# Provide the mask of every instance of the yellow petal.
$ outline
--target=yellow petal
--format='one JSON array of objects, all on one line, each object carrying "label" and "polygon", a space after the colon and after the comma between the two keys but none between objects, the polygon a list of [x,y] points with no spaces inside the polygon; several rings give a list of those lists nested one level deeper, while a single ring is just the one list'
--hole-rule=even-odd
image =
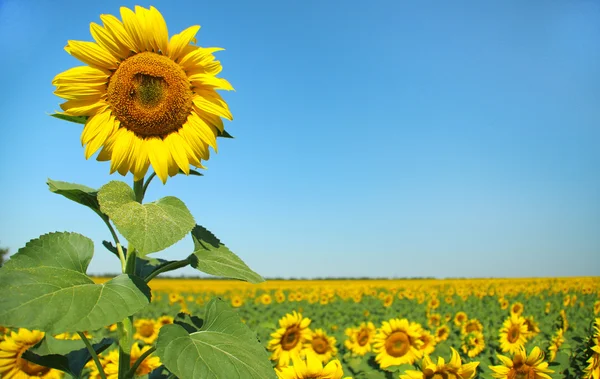
[{"label": "yellow petal", "polygon": [[81,140],[82,146],[86,144],[93,138],[100,133],[103,128],[106,128],[111,114],[107,107],[106,107],[95,115],[89,118],[86,123],[83,129],[81,136]]},{"label": "yellow petal", "polygon": [[215,60],[213,53],[224,49],[216,47],[206,48],[193,46],[195,48],[181,58],[179,63],[186,71],[192,69],[206,65]]},{"label": "yellow petal", "polygon": [[112,35],[119,44],[130,53],[131,51],[138,52],[135,46],[135,43],[129,34],[128,34],[120,20],[119,20],[113,15],[104,14],[100,16],[100,17],[105,27]]},{"label": "yellow petal", "polygon": [[61,73],[55,76],[52,82],[53,85],[57,86],[71,84],[79,84],[80,86],[87,85],[96,85],[107,84],[110,73],[104,70],[88,66],[76,66]]},{"label": "yellow petal", "polygon": [[129,55],[130,51],[128,47],[118,41],[116,37],[106,29],[99,25],[95,23],[90,23],[90,31],[92,36],[98,44],[108,51],[114,56],[122,60],[126,59]]},{"label": "yellow petal", "polygon": [[[88,159],[94,154],[117,129],[119,125],[119,123],[112,114],[104,125],[100,130],[98,134],[91,138],[88,142],[85,148],[85,158]],[[103,113],[109,113],[108,111]]]},{"label": "yellow petal", "polygon": [[233,120],[233,117],[226,102],[222,100],[219,94],[213,91],[196,91],[197,95],[193,100],[194,105],[195,105],[203,111],[225,118],[229,120]]},{"label": "yellow petal", "polygon": [[187,157],[188,155],[184,145],[188,145],[186,143],[180,135],[176,133],[170,133],[164,140],[166,146],[169,150],[175,162],[180,169],[187,175],[189,174],[189,162]]},{"label": "yellow petal", "polygon": [[106,91],[100,86],[85,86],[83,87],[71,85],[65,85],[63,86],[58,86],[54,92],[54,94],[62,98],[69,100],[94,100],[99,101]]},{"label": "yellow petal", "polygon": [[194,40],[196,34],[200,28],[199,24],[188,28],[178,34],[173,35],[170,40],[169,44],[168,55],[172,60],[176,61],[182,57],[182,53],[185,47],[189,45],[192,40]]},{"label": "yellow petal", "polygon": [[235,90],[228,81],[222,78],[218,78],[212,75],[206,74],[196,74],[188,77],[193,86],[200,87],[200,88],[204,87],[208,87],[210,89]]},{"label": "yellow petal", "polygon": [[168,50],[169,43],[168,30],[167,25],[162,15],[155,7],[151,6],[150,9],[149,15],[151,30],[156,47],[164,54],[166,54]]},{"label": "yellow petal", "polygon": [[114,143],[112,147],[112,152],[110,172],[111,174],[118,170],[120,174],[125,170],[125,174],[129,169],[129,158],[131,151],[132,139],[135,138],[134,133],[124,128],[120,128],[113,136]]},{"label": "yellow petal", "polygon": [[188,117],[186,124],[188,124],[204,142],[212,147],[217,151],[216,136],[207,124],[200,118],[196,112],[192,111]]},{"label": "yellow petal", "polygon": [[63,110],[65,114],[73,116],[92,116],[96,114],[102,108],[107,106],[107,103],[103,100],[92,99],[90,100],[68,100],[67,102],[60,104],[61,109]]},{"label": "yellow petal", "polygon": [[146,39],[144,33],[143,25],[141,25],[140,21],[135,13],[130,9],[125,7],[121,7],[120,10],[121,17],[123,21],[123,25],[128,34],[131,38],[134,43],[135,51],[140,52],[146,51]]},{"label": "yellow petal", "polygon": [[74,57],[91,66],[107,70],[113,70],[117,68],[118,59],[101,46],[94,42],[78,41],[69,40],[65,50]]},{"label": "yellow petal", "polygon": [[148,156],[151,164],[155,172],[164,184],[167,180],[168,176],[168,168],[169,154],[167,149],[165,148],[164,143],[161,139],[157,138],[150,138],[145,141],[147,145],[148,152]]}]

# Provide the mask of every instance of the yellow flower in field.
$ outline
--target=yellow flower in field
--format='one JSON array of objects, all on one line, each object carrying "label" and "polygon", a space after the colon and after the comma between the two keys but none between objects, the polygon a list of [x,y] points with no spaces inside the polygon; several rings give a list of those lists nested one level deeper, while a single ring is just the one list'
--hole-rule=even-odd
[{"label": "yellow flower in field", "polygon": [[446,296],[445,299],[444,299],[447,304],[452,305],[454,304],[454,298],[451,296]]},{"label": "yellow flower in field", "polygon": [[548,369],[548,363],[544,361],[544,354],[536,345],[532,350],[528,356],[524,347],[520,347],[515,353],[512,359],[499,354],[497,356],[504,365],[492,366],[488,367],[493,371],[492,376],[499,379],[514,379],[518,378],[535,379],[552,379],[548,374],[555,371]]},{"label": "yellow flower in field", "polygon": [[217,150],[216,138],[224,132],[221,117],[231,120],[232,116],[226,103],[215,90],[233,90],[227,80],[215,77],[221,70],[221,63],[215,60],[213,53],[223,49],[194,46],[195,36],[201,26],[193,26],[169,38],[167,26],[160,12],[154,7],[147,9],[136,5],[135,12],[125,7],[120,8],[122,21],[111,15],[100,15],[103,26],[91,22],[90,31],[96,42],[68,41],[65,51],[88,65],[72,68],[56,76],[52,83],[57,87],[54,94],[67,100],[61,107],[67,116],[89,116],[82,133],[81,141],[85,148],[86,160],[102,147],[98,160],[111,162],[110,171],[125,175],[128,171],[134,174],[134,180],[142,180],[150,165],[164,184],[169,176],[174,176],[181,170],[188,175],[191,165],[202,168],[201,160],[209,159],[208,145]]},{"label": "yellow flower in field", "polygon": [[375,335],[376,328],[372,322],[362,322],[359,327],[355,328],[346,328],[345,333],[348,338],[344,344],[352,353],[356,355],[363,356],[367,353],[371,351],[372,347],[372,341]]},{"label": "yellow flower in field", "polygon": [[537,322],[535,320],[533,316],[529,316],[524,318],[527,329],[527,338],[530,339],[534,337],[540,333],[540,329]]},{"label": "yellow flower in field", "polygon": [[[54,336],[54,338],[58,339],[67,340],[81,340],[80,334],[76,333],[72,334],[67,332]],[[93,337],[88,331],[84,332],[85,337],[89,339],[93,338]]]},{"label": "yellow flower in field", "polygon": [[392,294],[388,294],[383,297],[383,306],[387,308],[389,308],[393,303],[394,297]]},{"label": "yellow flower in field", "polygon": [[310,333],[307,337],[307,341],[304,345],[303,351],[306,355],[307,352],[314,352],[319,359],[324,363],[329,362],[333,356],[337,355],[336,340],[334,337],[327,335],[323,329],[317,329]]},{"label": "yellow flower in field", "polygon": [[421,335],[421,325],[411,322],[406,319],[392,319],[383,322],[373,341],[373,350],[376,355],[376,362],[383,368],[408,363],[412,364],[417,359],[422,358],[422,352],[420,348],[423,343],[420,339]]},{"label": "yellow flower in field", "polygon": [[286,298],[285,294],[281,291],[276,291],[275,294],[275,298],[277,303],[281,303],[285,302]]},{"label": "yellow flower in field", "polygon": [[411,370],[406,370],[405,373],[400,375],[400,379],[435,379],[440,378],[467,379],[471,379],[475,377],[477,368],[480,362],[474,362],[463,364],[457,351],[451,347],[452,355],[450,360],[447,364],[442,357],[438,357],[437,363],[433,362],[429,355],[426,354],[421,365],[421,371]]},{"label": "yellow flower in field", "polygon": [[524,309],[524,307],[522,303],[520,302],[515,302],[511,307],[510,311],[512,316],[513,315],[520,316],[522,313]]},{"label": "yellow flower in field", "polygon": [[570,303],[571,299],[569,295],[567,293],[563,299],[563,306],[566,307],[570,305]]},{"label": "yellow flower in field", "polygon": [[267,293],[263,293],[260,298],[260,302],[264,305],[270,305],[272,302],[272,300],[271,296]]},{"label": "yellow flower in field", "polygon": [[157,323],[159,330],[163,325],[173,324],[174,320],[175,319],[171,316],[166,315],[158,318],[156,322]]},{"label": "yellow flower in field", "polygon": [[566,313],[567,312],[563,309],[562,309],[559,314],[559,318],[562,326],[562,329],[566,332],[568,329],[568,325],[569,325]]},{"label": "yellow flower in field", "polygon": [[483,351],[485,347],[485,342],[484,338],[483,333],[475,331],[463,336],[462,339],[461,350],[471,358],[475,357]]},{"label": "yellow flower in field", "polygon": [[439,326],[441,322],[441,315],[438,313],[433,313],[428,315],[428,325],[431,326]]},{"label": "yellow flower in field", "polygon": [[594,315],[598,315],[600,312],[600,300],[598,300],[594,302]]},{"label": "yellow flower in field", "polygon": [[37,378],[54,379],[62,378],[62,374],[60,371],[35,364],[22,358],[22,354],[27,350],[41,341],[45,334],[39,331],[31,331],[22,328],[17,331],[13,331],[5,335],[3,340],[0,343],[0,377],[10,379],[10,378],[19,379]]},{"label": "yellow flower in field", "polygon": [[418,339],[422,341],[422,344],[420,350],[424,353],[422,354],[428,355],[432,353],[435,349],[436,343],[437,342],[435,337],[428,331],[424,329],[422,329],[420,338]]},{"label": "yellow flower in field", "polygon": [[438,343],[444,341],[449,337],[449,333],[450,331],[447,325],[442,325],[436,329],[435,336]]},{"label": "yellow flower in field", "polygon": [[549,314],[550,313],[551,303],[549,302],[547,302],[545,306],[545,314]]},{"label": "yellow flower in field", "polygon": [[462,324],[461,330],[461,334],[468,334],[472,332],[483,332],[483,326],[479,320],[475,319],[470,319],[468,320]]},{"label": "yellow flower in field", "polygon": [[241,296],[236,294],[231,297],[231,305],[236,308],[238,308],[242,306],[243,304],[243,299]]},{"label": "yellow flower in field", "polygon": [[563,343],[564,343],[564,339],[563,334],[564,334],[563,329],[558,329],[556,333],[551,340],[550,345],[548,348],[549,354],[549,361],[552,362],[556,359],[556,357],[558,350]]},{"label": "yellow flower in field", "polygon": [[502,351],[514,354],[518,352],[520,348],[524,346],[527,340],[527,333],[528,333],[524,318],[516,315],[512,315],[505,320],[499,333],[500,337],[500,346]]},{"label": "yellow flower in field", "polygon": [[600,378],[600,346],[597,345],[592,347],[592,355],[587,359],[588,366],[584,370],[584,375],[585,375],[583,379],[596,379]]},{"label": "yellow flower in field", "polygon": [[184,300],[183,296],[182,296],[178,293],[174,292],[170,292],[172,293],[169,293],[169,304],[171,305],[177,303],[182,303]]},{"label": "yellow flower in field", "polygon": [[[118,350],[111,350],[105,359],[105,372],[108,379],[118,379],[119,357]],[[160,358],[151,354],[139,365],[135,373],[135,376],[143,376],[148,374],[157,368],[161,366]],[[152,347],[148,346],[144,346],[141,350],[137,342],[132,345],[132,348],[130,354],[130,365],[133,365],[140,357],[142,355]]]},{"label": "yellow flower in field", "polygon": [[440,302],[438,298],[437,297],[433,297],[429,302],[428,304],[428,308],[431,309],[436,309],[440,306]]},{"label": "yellow flower in field", "polygon": [[466,322],[468,318],[466,313],[462,311],[458,311],[460,312],[457,312],[454,318],[454,323],[456,326],[460,326],[465,322]]},{"label": "yellow flower in field", "polygon": [[278,379],[341,379],[343,375],[343,372],[341,364],[338,360],[333,360],[323,367],[321,360],[313,354],[306,354],[305,361],[298,356],[292,356],[293,366],[287,366],[275,369]]},{"label": "yellow flower in field", "polygon": [[280,329],[271,334],[272,339],[268,343],[267,349],[272,352],[270,359],[278,362],[278,366],[287,366],[291,358],[298,355],[302,349],[303,345],[307,340],[311,334],[309,327],[311,320],[308,318],[304,318],[294,310],[292,314],[287,314],[279,320]]},{"label": "yellow flower in field", "polygon": [[155,320],[149,319],[140,318],[140,319],[135,320],[134,324],[136,331],[134,335],[134,339],[142,340],[146,344],[151,344],[155,341],[158,336],[159,331],[160,327]]},{"label": "yellow flower in field", "polygon": [[500,298],[502,299],[499,299],[499,303],[502,310],[506,310],[508,308],[509,304],[508,300],[504,298]]}]

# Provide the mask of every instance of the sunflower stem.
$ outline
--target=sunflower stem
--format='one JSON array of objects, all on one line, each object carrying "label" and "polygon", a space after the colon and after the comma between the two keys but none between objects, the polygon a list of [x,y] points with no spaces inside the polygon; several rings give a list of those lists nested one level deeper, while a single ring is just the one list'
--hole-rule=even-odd
[{"label": "sunflower stem", "polygon": [[165,265],[152,272],[145,278],[145,282],[148,283],[154,278],[160,274],[166,272],[178,269],[186,266],[191,263],[190,262],[187,258],[179,261],[175,261]]},{"label": "sunflower stem", "polygon": [[110,221],[108,217],[103,215],[102,219],[105,223],[110,231],[116,246],[118,254],[118,256],[121,262],[122,272],[125,273],[126,265],[126,259],[121,245],[118,237],[114,229],[110,223]]},{"label": "sunflower stem", "polygon": [[117,325],[118,336],[119,352],[119,358],[118,379],[125,379],[127,374],[130,369],[131,363],[131,358],[130,354],[132,345],[133,333],[133,317],[129,317],[120,322]]},{"label": "sunflower stem", "polygon": [[102,379],[107,379],[104,370],[96,352],[84,333],[80,332],[77,332],[80,337],[88,350],[98,369],[99,374]]},{"label": "sunflower stem", "polygon": [[135,194],[135,198],[137,202],[142,203],[144,196],[144,178],[140,179],[142,180],[134,181],[133,189]]},{"label": "sunflower stem", "polygon": [[141,355],[127,373],[125,378],[133,378],[135,373],[140,365],[141,365],[146,358],[155,351],[156,351],[156,347],[152,345],[152,347]]},{"label": "sunflower stem", "polygon": [[149,185],[152,180],[156,175],[156,174],[157,173],[153,172],[146,181],[143,187],[143,196],[145,196],[146,191]]}]

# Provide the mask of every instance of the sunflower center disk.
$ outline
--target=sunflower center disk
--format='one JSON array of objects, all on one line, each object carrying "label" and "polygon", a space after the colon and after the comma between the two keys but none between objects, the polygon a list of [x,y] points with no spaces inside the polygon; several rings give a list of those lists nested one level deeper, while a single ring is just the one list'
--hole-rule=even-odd
[{"label": "sunflower center disk", "polygon": [[281,345],[284,350],[290,350],[292,349],[298,344],[299,340],[299,332],[296,326],[292,328],[288,329],[283,336],[281,341]]},{"label": "sunflower center disk", "polygon": [[388,354],[394,357],[400,357],[405,355],[409,351],[410,345],[410,339],[408,335],[403,332],[399,331],[391,334],[387,339],[385,343],[385,348]]},{"label": "sunflower center disk", "polygon": [[312,346],[314,351],[319,354],[323,354],[327,352],[328,350],[328,342],[324,339],[320,337],[319,337],[312,339]]},{"label": "sunflower center disk", "polygon": [[23,348],[18,354],[16,361],[16,364],[19,369],[30,376],[41,376],[47,373],[51,369],[36,364],[28,361],[22,358],[22,354],[33,345],[28,345]]},{"label": "sunflower center disk", "polygon": [[510,343],[514,343],[518,341],[520,335],[520,331],[515,327],[512,327],[509,332],[507,338]]},{"label": "sunflower center disk", "polygon": [[140,331],[140,335],[147,338],[148,337],[152,336],[152,335],[154,332],[154,325],[150,324],[145,324],[141,326]]},{"label": "sunflower center disk", "polygon": [[162,55],[150,52],[142,52],[131,57],[122,62],[109,80],[107,92],[107,99],[116,118],[120,121],[120,125],[133,132],[140,137],[159,137],[163,138],[182,127],[191,111],[193,94],[190,83],[185,72],[177,63]]},{"label": "sunflower center disk", "polygon": [[357,341],[360,346],[363,346],[367,344],[369,339],[369,332],[364,330],[361,330],[358,335]]}]

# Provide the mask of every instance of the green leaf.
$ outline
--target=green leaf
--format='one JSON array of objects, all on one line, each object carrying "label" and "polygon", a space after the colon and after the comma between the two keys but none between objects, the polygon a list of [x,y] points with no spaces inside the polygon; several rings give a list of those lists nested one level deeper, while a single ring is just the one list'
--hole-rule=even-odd
[{"label": "green leaf", "polygon": [[253,283],[259,283],[264,282],[263,278],[247,266],[238,256],[233,253],[215,237],[212,233],[202,226],[196,225],[192,231],[192,237],[194,244],[194,252],[189,258],[191,266],[201,271],[212,275],[243,280]]},{"label": "green leaf", "polygon": [[47,184],[51,192],[59,194],[73,201],[88,207],[100,214],[100,210],[97,198],[97,190],[78,184],[52,180],[48,178]]},{"label": "green leaf", "polygon": [[222,131],[224,132],[219,133],[217,136],[217,137],[230,138],[235,138],[225,130]]},{"label": "green leaf", "polygon": [[161,328],[157,342],[157,354],[167,369],[182,379],[190,379],[199,378],[208,379],[231,378],[258,379],[277,378],[270,362],[266,351],[256,338],[255,334],[241,321],[236,313],[225,303],[217,299],[213,299],[208,303],[204,322],[200,330],[189,334],[184,327],[176,324],[166,325]]},{"label": "green leaf", "polygon": [[80,124],[84,124],[87,122],[88,116],[71,116],[60,113],[55,113],[50,115],[50,116],[63,120],[71,122]]},{"label": "green leaf", "polygon": [[[189,175],[192,176],[203,176],[205,175],[196,170],[190,169],[189,171]],[[179,170],[179,174],[185,175],[185,174],[180,168]]]},{"label": "green leaf", "polygon": [[[29,361],[42,366],[58,369],[71,375],[77,378],[81,377],[81,372],[88,361],[92,359],[91,355],[81,340],[66,340],[56,339],[47,333],[40,343],[23,353],[22,357]],[[96,343],[92,341],[92,346],[98,355],[99,354],[113,344],[115,341],[107,337]]]},{"label": "green leaf", "polygon": [[166,197],[154,202],[142,205],[136,201],[134,192],[126,183],[118,181],[111,181],[99,190],[98,197],[101,211],[110,217],[119,231],[137,250],[141,256],[162,250],[181,240],[195,225],[193,217],[183,202],[175,197]]},{"label": "green leaf", "polygon": [[120,275],[103,284],[97,284],[85,274],[93,254],[93,244],[90,239],[75,233],[49,233],[29,242],[7,261],[0,271],[0,325],[11,327],[21,327],[39,330],[53,334],[100,329],[105,326],[118,322],[144,308],[150,301],[150,290],[143,280],[135,276]]}]

